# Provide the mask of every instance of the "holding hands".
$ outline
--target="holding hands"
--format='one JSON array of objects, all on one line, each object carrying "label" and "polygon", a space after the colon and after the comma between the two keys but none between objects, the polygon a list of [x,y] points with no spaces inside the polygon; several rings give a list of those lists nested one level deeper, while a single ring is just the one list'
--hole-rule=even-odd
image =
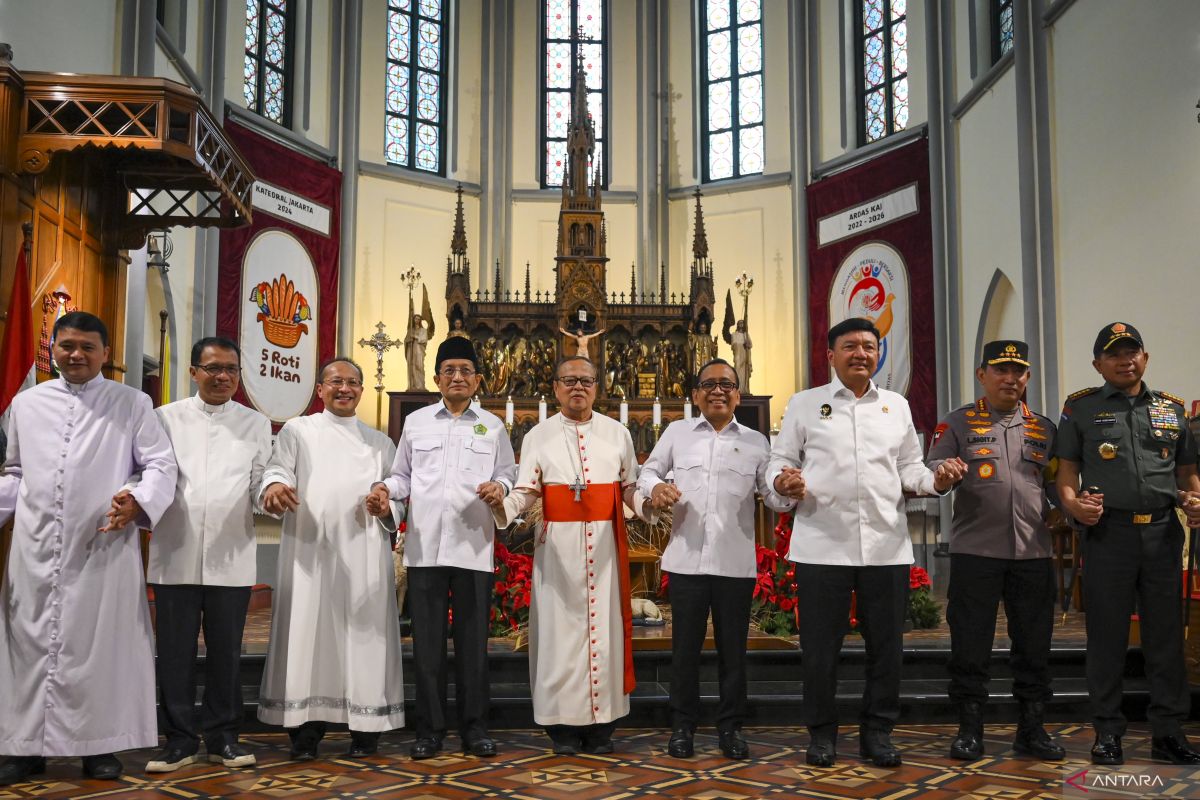
[{"label": "holding hands", "polygon": [[377,483],[372,487],[370,492],[366,495],[365,502],[365,507],[369,515],[376,517],[382,517],[387,516],[390,512],[390,496],[387,487],[382,483]]},{"label": "holding hands", "polygon": [[281,514],[287,511],[295,511],[300,503],[298,495],[295,488],[282,483],[273,483],[265,491],[263,497],[263,508],[270,514]]},{"label": "holding hands", "polygon": [[681,491],[673,484],[664,482],[655,486],[652,491],[649,500],[652,507],[658,510],[664,510],[674,505],[681,497]]},{"label": "holding hands", "polygon": [[934,487],[939,492],[945,492],[959,482],[965,475],[968,468],[966,464],[961,458],[953,457],[942,462],[934,472]]},{"label": "holding hands", "polygon": [[1067,504],[1067,509],[1080,524],[1086,527],[1094,526],[1099,522],[1104,510],[1103,501],[1104,497],[1102,493],[1085,489],[1078,494],[1075,500]]},{"label": "holding hands", "polygon": [[111,508],[105,515],[109,521],[105,526],[100,528],[98,532],[108,532],[120,530],[126,527],[140,514],[142,510],[138,502],[127,489],[123,489],[112,498]]},{"label": "holding hands", "polygon": [[1185,515],[1187,524],[1191,528],[1195,528],[1200,527],[1200,492],[1192,491],[1178,491],[1179,504]]},{"label": "holding hands", "polygon": [[476,490],[476,495],[490,507],[497,508],[502,505],[505,495],[505,491],[503,485],[495,481],[489,481],[479,485]]},{"label": "holding hands", "polygon": [[783,496],[800,501],[804,500],[806,496],[806,483],[799,468],[785,467],[775,479],[774,488],[777,493]]}]

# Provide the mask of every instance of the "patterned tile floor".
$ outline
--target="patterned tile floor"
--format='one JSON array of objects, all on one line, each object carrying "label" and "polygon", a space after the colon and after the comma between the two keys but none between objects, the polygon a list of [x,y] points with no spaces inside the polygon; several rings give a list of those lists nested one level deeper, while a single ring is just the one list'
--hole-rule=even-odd
[{"label": "patterned tile floor", "polygon": [[[904,754],[905,764],[896,770],[880,769],[858,760],[856,731],[844,727],[838,763],[831,769],[812,769],[803,764],[804,731],[793,728],[748,728],[753,758],[739,763],[722,758],[713,735],[697,734],[697,757],[687,762],[665,756],[668,733],[662,730],[618,730],[617,752],[610,756],[555,757],[540,731],[503,731],[497,737],[502,753],[492,760],[469,759],[451,750],[434,759],[415,763],[406,756],[412,738],[404,732],[383,737],[379,757],[354,761],[340,756],[348,745],[347,734],[332,734],[322,745],[322,758],[302,765],[287,760],[287,737],[281,733],[242,737],[259,755],[258,769],[235,771],[201,763],[162,777],[141,772],[152,751],[124,753],[127,772],[117,783],[81,780],[76,759],[54,759],[39,781],[0,788],[0,799],[121,798],[355,798],[512,798],[516,800],[592,800],[626,798],[689,798],[693,800],[749,800],[753,798],[859,798],[939,800],[943,798],[1038,800],[1071,796],[1063,781],[1089,767],[1087,753],[1092,741],[1091,728],[1068,724],[1051,728],[1068,750],[1068,761],[1053,765],[1014,757],[1009,745],[1013,726],[994,726],[987,730],[988,758],[966,765],[945,757],[952,726],[898,727],[893,738]],[[1149,761],[1148,733],[1144,725],[1132,725],[1125,740],[1127,771],[1174,771],[1173,797],[1200,797],[1200,770],[1186,771]],[[1192,738],[1200,737],[1200,726],[1192,726]],[[1130,796],[1152,796],[1143,791]]]}]

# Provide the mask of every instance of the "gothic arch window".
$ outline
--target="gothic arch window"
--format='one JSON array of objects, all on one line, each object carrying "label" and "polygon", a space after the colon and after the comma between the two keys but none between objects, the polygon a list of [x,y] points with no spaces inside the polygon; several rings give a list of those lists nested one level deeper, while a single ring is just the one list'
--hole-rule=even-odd
[{"label": "gothic arch window", "polygon": [[1014,39],[1013,0],[990,0],[992,15],[991,23],[992,57],[992,63],[997,62],[1014,48]]},{"label": "gothic arch window", "polygon": [[387,52],[385,110],[385,153],[388,163],[422,172],[444,175],[446,170],[446,124],[448,41],[448,0],[388,0],[387,21]]},{"label": "gothic arch window", "polygon": [[700,0],[700,27],[704,50],[701,68],[702,169],[705,182],[762,173],[764,165],[764,133],[762,0]]},{"label": "gothic arch window", "polygon": [[588,112],[595,126],[596,142],[593,160],[594,168],[600,172],[602,185],[606,186],[609,173],[604,157],[607,140],[608,94],[605,83],[608,52],[605,0],[543,0],[541,33],[542,81],[540,120],[541,140],[541,184],[543,188],[561,187],[566,163],[566,144],[571,116],[571,82],[577,58],[581,57],[586,75]]},{"label": "gothic arch window", "polygon": [[855,37],[857,61],[863,71],[855,82],[856,88],[859,144],[868,144],[905,129],[909,118],[907,0],[858,0],[855,5]]},{"label": "gothic arch window", "polygon": [[291,80],[294,58],[295,21],[297,0],[245,0],[245,21],[243,83],[243,98],[248,109],[270,120],[289,128],[291,121],[292,91]]}]

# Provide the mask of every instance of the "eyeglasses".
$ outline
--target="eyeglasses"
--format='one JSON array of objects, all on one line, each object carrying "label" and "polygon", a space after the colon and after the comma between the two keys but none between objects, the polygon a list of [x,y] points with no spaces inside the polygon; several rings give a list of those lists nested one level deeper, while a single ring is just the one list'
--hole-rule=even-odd
[{"label": "eyeglasses", "polygon": [[363,381],[356,379],[347,379],[335,378],[322,381],[327,385],[333,388],[338,389],[344,387],[355,389],[363,387]]},{"label": "eyeglasses", "polygon": [[558,377],[554,379],[559,382],[564,386],[568,388],[573,388],[578,385],[586,389],[591,388],[597,383],[596,378],[586,377],[581,377],[570,376],[566,377]]},{"label": "eyeglasses", "polygon": [[737,384],[728,380],[715,381],[717,380],[706,380],[698,383],[698,388],[706,393],[710,393],[718,388],[725,392],[732,392],[738,388]]},{"label": "eyeglasses", "polygon": [[225,374],[231,376],[237,376],[240,372],[240,365],[229,365],[211,364],[205,365],[193,364],[192,366],[198,369],[202,370],[210,376],[215,377]]},{"label": "eyeglasses", "polygon": [[445,367],[438,371],[440,375],[446,378],[452,378],[457,374],[467,379],[475,375],[475,370],[471,367],[463,367],[459,368],[453,367]]}]

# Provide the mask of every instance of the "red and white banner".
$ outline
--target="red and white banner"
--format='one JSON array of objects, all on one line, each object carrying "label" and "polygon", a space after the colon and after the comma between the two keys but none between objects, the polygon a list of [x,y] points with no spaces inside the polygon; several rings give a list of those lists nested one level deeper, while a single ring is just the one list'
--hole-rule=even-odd
[{"label": "red and white banner", "polygon": [[319,363],[334,356],[337,326],[341,172],[273,142],[229,120],[225,130],[258,177],[254,190],[253,225],[221,232],[218,333],[240,343],[243,368],[238,398],[278,423],[322,407],[315,391]]},{"label": "red and white banner", "polygon": [[877,384],[908,397],[917,429],[929,434],[937,422],[935,352],[927,140],[923,138],[856,167],[814,183],[807,188],[809,216],[809,301],[811,374],[815,386],[830,380],[826,336],[831,326],[849,317],[871,318],[882,334],[879,364],[874,378]]},{"label": "red and white banner", "polygon": [[[0,413],[5,412],[18,392],[33,385],[35,381],[35,349],[31,305],[31,285],[24,244],[19,247],[3,338],[0,342],[0,356],[3,366],[0,370]],[[0,463],[4,454],[0,453]]]}]

